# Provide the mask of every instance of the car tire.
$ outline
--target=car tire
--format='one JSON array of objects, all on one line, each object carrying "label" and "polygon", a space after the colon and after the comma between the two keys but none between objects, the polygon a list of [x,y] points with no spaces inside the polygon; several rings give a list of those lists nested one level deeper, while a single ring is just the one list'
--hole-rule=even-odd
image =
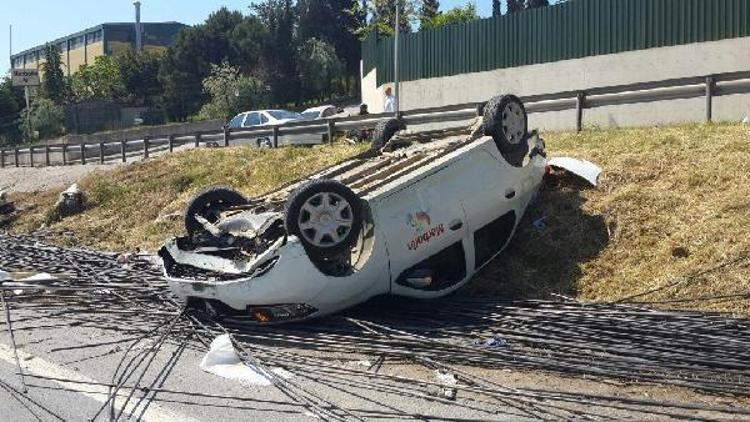
[{"label": "car tire", "polygon": [[216,186],[202,189],[189,201],[185,217],[185,228],[190,236],[205,231],[204,227],[194,216],[199,215],[212,223],[217,222],[221,212],[231,207],[244,205],[248,203],[247,199],[240,193],[231,188],[223,186]]},{"label": "car tire", "polygon": [[400,121],[396,119],[390,119],[388,120],[378,122],[375,128],[373,136],[373,143],[372,145],[373,149],[382,149],[398,131],[405,129],[405,125]]},{"label": "car tire", "polygon": [[524,106],[522,102],[517,96],[511,95],[505,95],[492,98],[485,106],[483,116],[483,131],[486,136],[491,136],[495,142],[499,150],[504,153],[515,153],[526,144],[526,140],[528,131],[528,117]]},{"label": "car tire", "polygon": [[340,182],[328,179],[319,179],[307,183],[300,187],[291,194],[286,203],[285,210],[285,224],[287,233],[298,237],[307,251],[316,257],[333,258],[350,250],[356,243],[362,227],[362,206],[360,198],[349,188]]}]

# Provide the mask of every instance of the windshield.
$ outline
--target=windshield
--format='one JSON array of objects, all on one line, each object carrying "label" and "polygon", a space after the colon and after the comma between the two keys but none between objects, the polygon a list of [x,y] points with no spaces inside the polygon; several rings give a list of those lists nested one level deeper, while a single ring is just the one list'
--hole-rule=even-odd
[{"label": "windshield", "polygon": [[294,120],[299,120],[304,118],[301,114],[284,110],[269,110],[266,112],[274,118],[274,119],[281,120],[289,119]]}]

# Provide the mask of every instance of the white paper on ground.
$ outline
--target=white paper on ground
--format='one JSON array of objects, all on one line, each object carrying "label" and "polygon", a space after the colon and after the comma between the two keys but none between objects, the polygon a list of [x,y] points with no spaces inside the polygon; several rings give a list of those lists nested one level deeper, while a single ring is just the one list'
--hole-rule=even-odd
[{"label": "white paper on ground", "polygon": [[601,173],[601,168],[594,164],[588,161],[567,157],[556,157],[548,160],[548,164],[553,167],[561,168],[574,174],[586,180],[593,186],[597,186],[599,174]]},{"label": "white paper on ground", "polygon": [[[224,378],[239,381],[245,384],[256,386],[268,386],[272,385],[271,380],[264,374],[262,369],[254,367],[249,364],[242,361],[234,348],[229,335],[225,334],[217,337],[212,341],[210,349],[204,357],[200,364],[200,368],[205,371]],[[272,372],[284,378],[290,378],[292,374],[280,368],[273,368]]]},{"label": "white paper on ground", "polygon": [[452,373],[443,372],[439,370],[435,370],[434,373],[438,381],[442,383],[447,386],[454,386],[458,383],[455,377]]}]

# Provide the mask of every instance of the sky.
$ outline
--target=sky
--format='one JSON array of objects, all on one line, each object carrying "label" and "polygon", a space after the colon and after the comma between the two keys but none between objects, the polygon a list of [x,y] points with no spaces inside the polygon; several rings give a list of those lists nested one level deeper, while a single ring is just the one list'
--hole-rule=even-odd
[{"label": "sky", "polygon": [[[132,0],[40,0],[23,1],[2,0],[4,4],[0,13],[0,72],[7,73],[10,67],[9,60],[9,26],[13,25],[13,54],[24,50],[105,22],[128,22],[134,19]],[[233,10],[248,11],[251,0],[142,0],[142,22],[176,21],[191,25],[204,21],[209,14],[223,6]],[[491,0],[476,0],[480,16],[489,16],[491,12]],[[441,9],[448,9],[458,5],[466,4],[466,0],[441,0]]]}]

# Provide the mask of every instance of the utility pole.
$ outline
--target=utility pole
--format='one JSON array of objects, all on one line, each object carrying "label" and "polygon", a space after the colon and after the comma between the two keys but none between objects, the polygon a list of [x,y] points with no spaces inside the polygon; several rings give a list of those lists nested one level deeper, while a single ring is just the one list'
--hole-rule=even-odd
[{"label": "utility pole", "polygon": [[396,5],[395,35],[394,42],[394,78],[395,92],[396,102],[395,113],[398,118],[400,109],[400,105],[399,68],[399,45],[400,23],[400,0],[396,0]]},{"label": "utility pole", "polygon": [[134,0],[133,4],[135,8],[135,31],[136,35],[135,40],[136,44],[135,49],[136,49],[136,53],[140,53],[142,50],[142,40],[141,17],[141,2],[138,0]]}]

